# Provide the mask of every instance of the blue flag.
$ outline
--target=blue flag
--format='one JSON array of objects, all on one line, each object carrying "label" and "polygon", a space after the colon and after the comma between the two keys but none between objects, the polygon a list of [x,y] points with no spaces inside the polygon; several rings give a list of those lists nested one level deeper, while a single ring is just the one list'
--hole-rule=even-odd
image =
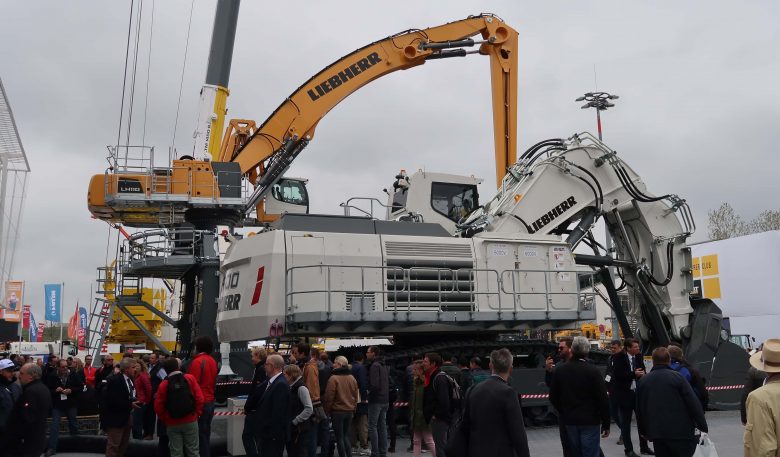
[{"label": "blue flag", "polygon": [[38,327],[33,314],[32,315],[32,311],[30,314],[30,341],[34,341],[33,342],[37,341]]},{"label": "blue flag", "polygon": [[45,305],[45,320],[59,322],[61,322],[61,312],[62,290],[62,284],[44,284],[45,293],[45,297],[44,301]]}]

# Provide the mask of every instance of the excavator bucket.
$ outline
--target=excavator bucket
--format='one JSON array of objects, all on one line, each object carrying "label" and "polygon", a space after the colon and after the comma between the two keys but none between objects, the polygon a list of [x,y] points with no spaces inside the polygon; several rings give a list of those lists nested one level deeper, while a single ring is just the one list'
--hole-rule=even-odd
[{"label": "excavator bucket", "polygon": [[684,350],[687,360],[699,370],[709,391],[709,405],[710,409],[731,410],[739,409],[744,382],[749,366],[749,355],[743,348],[729,341],[728,333],[722,326],[723,317],[721,309],[713,302],[707,299],[692,299],[691,304],[694,310],[688,332],[684,332]]}]

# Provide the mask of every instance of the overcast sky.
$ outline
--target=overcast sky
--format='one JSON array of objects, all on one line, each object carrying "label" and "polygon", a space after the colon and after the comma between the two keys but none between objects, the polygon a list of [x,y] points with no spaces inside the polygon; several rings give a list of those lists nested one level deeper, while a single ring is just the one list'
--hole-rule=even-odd
[{"label": "overcast sky", "polygon": [[[574,98],[589,90],[599,89],[621,95],[616,107],[603,115],[604,137],[641,176],[652,193],[677,193],[690,201],[699,230],[694,240],[706,239],[706,213],[726,200],[746,219],[765,209],[778,209],[780,157],[776,136],[780,122],[780,2],[496,1],[288,2],[242,2],[231,75],[228,117],[264,120],[294,89],[329,63],[368,43],[403,30],[433,26],[482,12],[494,12],[519,31],[519,150],[540,140],[595,129],[594,112],[580,109]],[[72,314],[76,299],[91,306],[90,287],[106,257],[107,225],[91,219],[85,205],[89,176],[105,171],[106,146],[117,140],[130,1],[5,1],[0,8],[0,71],[32,169],[14,277],[27,281],[26,299],[39,321],[43,318],[43,282],[66,282],[66,315]],[[338,213],[338,204],[353,195],[378,196],[400,168],[471,174],[486,178],[481,192],[484,201],[492,194],[494,167],[488,60],[480,56],[434,62],[377,80],[341,103],[320,123],[315,138],[288,174],[308,177],[313,213]],[[145,109],[150,20],[153,0],[145,0],[130,144],[140,144],[146,116],[146,143],[165,155],[172,141],[191,1],[155,2],[148,103]],[[203,84],[216,0],[197,0],[194,7],[176,140],[179,152],[191,150],[199,87]]]}]

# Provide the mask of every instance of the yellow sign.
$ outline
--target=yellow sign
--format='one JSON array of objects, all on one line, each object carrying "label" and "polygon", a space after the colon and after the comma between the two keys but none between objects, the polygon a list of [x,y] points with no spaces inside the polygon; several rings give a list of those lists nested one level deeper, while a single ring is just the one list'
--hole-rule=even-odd
[{"label": "yellow sign", "polygon": [[716,299],[721,298],[721,292],[720,288],[719,277],[715,277],[711,278],[707,278],[703,279],[703,297],[710,299]]},{"label": "yellow sign", "polygon": [[714,276],[719,274],[718,265],[718,257],[716,253],[712,255],[702,256],[701,259],[701,268],[703,276]]},{"label": "yellow sign", "polygon": [[702,276],[701,275],[701,269],[700,258],[696,257],[692,259],[692,270],[693,276],[697,278]]}]

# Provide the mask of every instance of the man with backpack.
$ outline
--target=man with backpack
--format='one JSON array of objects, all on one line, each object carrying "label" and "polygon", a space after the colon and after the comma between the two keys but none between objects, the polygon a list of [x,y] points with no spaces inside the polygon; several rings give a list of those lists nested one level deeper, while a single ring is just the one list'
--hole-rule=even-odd
[{"label": "man with backpack", "polygon": [[199,440],[198,417],[203,413],[204,397],[197,380],[191,374],[185,374],[180,371],[180,361],[175,358],[168,358],[163,363],[163,368],[169,374],[160,385],[154,403],[154,409],[158,416],[165,425],[171,457],[178,457],[182,456],[195,457],[199,456]]},{"label": "man with backpack", "polygon": [[701,375],[697,369],[688,363],[684,356],[681,347],[674,345],[669,345],[668,348],[672,363],[670,365],[671,369],[681,374],[691,386],[705,413],[710,399],[705,384]]},{"label": "man with backpack", "polygon": [[199,414],[198,422],[199,438],[199,447],[200,457],[210,457],[210,447],[211,425],[214,414],[215,391],[218,368],[215,360],[211,354],[213,350],[213,343],[209,336],[199,336],[194,342],[197,355],[193,358],[188,371],[198,383],[204,397],[204,402],[202,414]]},{"label": "man with backpack", "polygon": [[427,353],[422,361],[425,374],[423,402],[423,411],[426,422],[431,423],[431,429],[436,449],[436,457],[446,457],[445,450],[450,428],[454,421],[459,415],[461,393],[460,388],[454,380],[445,373],[441,371],[442,359],[438,353]]},{"label": "man with backpack", "polygon": [[380,349],[375,346],[370,346],[367,351],[366,356],[368,363],[368,432],[371,445],[371,457],[386,457],[388,444],[387,439],[387,414],[389,403],[389,381],[388,372],[383,360],[380,356]]}]

